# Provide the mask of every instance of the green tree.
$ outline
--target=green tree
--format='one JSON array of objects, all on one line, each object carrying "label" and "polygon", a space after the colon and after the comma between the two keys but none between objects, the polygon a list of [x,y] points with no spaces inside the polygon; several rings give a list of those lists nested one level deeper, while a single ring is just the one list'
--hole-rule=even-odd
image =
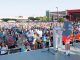
[{"label": "green tree", "polygon": [[35,17],[35,20],[40,20],[40,17]]},{"label": "green tree", "polygon": [[46,21],[51,21],[51,18],[48,18],[47,16]]},{"label": "green tree", "polygon": [[29,20],[35,20],[35,18],[33,17],[28,17]]},{"label": "green tree", "polygon": [[60,22],[64,22],[64,18],[59,18],[59,20]]},{"label": "green tree", "polygon": [[6,22],[10,20],[16,21],[16,19],[4,18],[2,19],[0,19]]}]

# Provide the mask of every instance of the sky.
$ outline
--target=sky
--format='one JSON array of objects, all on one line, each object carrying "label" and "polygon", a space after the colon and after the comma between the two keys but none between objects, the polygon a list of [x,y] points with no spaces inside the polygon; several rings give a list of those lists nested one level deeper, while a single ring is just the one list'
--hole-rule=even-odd
[{"label": "sky", "polygon": [[80,9],[80,0],[0,0],[0,17],[8,17],[21,16],[28,16],[26,17],[31,16],[35,16],[33,17],[38,16],[45,16],[46,14],[46,10],[48,10],[52,12],[53,11],[57,11],[57,8],[55,7],[58,7],[58,10],[61,11],[75,9]]}]

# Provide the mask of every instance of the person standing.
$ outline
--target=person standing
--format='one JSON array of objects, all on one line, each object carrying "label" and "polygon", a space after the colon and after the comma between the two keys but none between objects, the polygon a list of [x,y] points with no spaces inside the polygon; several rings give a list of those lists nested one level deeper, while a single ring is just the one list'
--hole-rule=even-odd
[{"label": "person standing", "polygon": [[58,36],[59,38],[58,34],[58,30],[57,27],[58,29],[57,23],[58,22],[56,22],[53,29],[53,48],[54,46],[55,50],[58,50]]},{"label": "person standing", "polygon": [[56,22],[56,23],[53,29],[53,45],[56,50],[59,50],[57,49],[62,47],[62,27],[61,27],[59,22]]},{"label": "person standing", "polygon": [[58,38],[58,48],[62,48],[62,37],[63,27],[62,22],[58,22],[57,26],[57,30]]},{"label": "person standing", "polygon": [[70,21],[66,20],[65,22],[64,20],[64,25],[63,26],[64,30],[62,34],[63,36],[63,40],[65,44],[65,51],[66,55],[70,55],[70,39],[69,38],[72,31],[71,32],[71,28],[72,26]]}]

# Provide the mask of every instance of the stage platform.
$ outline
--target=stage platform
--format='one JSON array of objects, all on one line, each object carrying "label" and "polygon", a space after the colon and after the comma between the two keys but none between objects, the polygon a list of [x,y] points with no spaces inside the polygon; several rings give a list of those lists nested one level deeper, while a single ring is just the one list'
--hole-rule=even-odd
[{"label": "stage platform", "polygon": [[[52,49],[54,48],[50,48],[50,50],[52,53],[47,52],[43,52],[41,51],[46,51],[48,49],[41,49],[33,51],[26,52],[22,52],[13,54],[5,55],[0,56],[0,60],[80,60],[80,55],[74,54],[69,55],[71,56],[67,56],[62,52],[61,51],[55,52],[56,51]],[[55,55],[52,54],[53,52],[54,54]]]}]

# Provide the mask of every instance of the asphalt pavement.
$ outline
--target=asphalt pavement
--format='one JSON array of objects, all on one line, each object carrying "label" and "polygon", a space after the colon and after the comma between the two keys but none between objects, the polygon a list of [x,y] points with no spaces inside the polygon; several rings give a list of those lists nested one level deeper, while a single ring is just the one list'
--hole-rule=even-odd
[{"label": "asphalt pavement", "polygon": [[[70,54],[70,56],[65,55],[63,51],[62,50],[65,50],[63,49],[61,49],[61,51],[60,50],[59,48],[59,51],[56,52],[54,49],[55,48],[50,48],[49,52],[48,50],[47,52],[47,48],[45,49],[41,49],[27,52],[23,52],[12,54],[0,56],[0,60],[80,60],[80,55],[76,54]],[[64,48],[64,46],[62,47]],[[71,48],[72,50],[72,47]],[[79,51],[80,51],[80,50],[79,49]],[[44,53],[44,51],[45,51],[45,52]]]}]

